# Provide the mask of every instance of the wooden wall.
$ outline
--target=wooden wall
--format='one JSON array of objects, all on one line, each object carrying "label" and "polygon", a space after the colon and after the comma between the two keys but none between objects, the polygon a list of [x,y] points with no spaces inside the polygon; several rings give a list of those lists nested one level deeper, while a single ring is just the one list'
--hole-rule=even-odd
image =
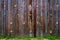
[{"label": "wooden wall", "polygon": [[48,35],[46,36],[51,35],[60,35],[59,32],[60,34],[60,13],[59,15],[60,11],[60,4],[59,6],[60,2],[59,0],[56,1],[56,0],[51,1],[53,0],[0,0],[0,34],[3,35],[14,35],[18,36],[16,35],[25,36],[36,36],[34,37],[39,36],[41,36]]}]

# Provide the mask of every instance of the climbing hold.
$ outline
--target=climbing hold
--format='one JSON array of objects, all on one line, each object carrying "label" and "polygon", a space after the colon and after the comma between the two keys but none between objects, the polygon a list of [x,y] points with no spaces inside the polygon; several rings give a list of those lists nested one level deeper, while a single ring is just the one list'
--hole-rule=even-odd
[{"label": "climbing hold", "polygon": [[7,16],[7,14],[5,13],[2,15]]},{"label": "climbing hold", "polygon": [[18,5],[14,4],[14,8],[18,7],[16,6]]},{"label": "climbing hold", "polygon": [[6,8],[6,5],[4,5],[4,8]]}]

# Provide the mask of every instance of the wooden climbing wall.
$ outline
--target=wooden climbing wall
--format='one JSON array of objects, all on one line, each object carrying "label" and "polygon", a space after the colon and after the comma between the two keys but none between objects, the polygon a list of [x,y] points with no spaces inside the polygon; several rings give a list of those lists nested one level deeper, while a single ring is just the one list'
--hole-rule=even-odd
[{"label": "wooden climbing wall", "polygon": [[3,35],[17,35],[15,36],[19,35],[23,37],[24,36],[31,36],[29,37],[36,36],[34,37],[39,36],[43,36],[48,35],[46,36],[51,35],[60,35],[60,0],[0,0],[0,34]]}]

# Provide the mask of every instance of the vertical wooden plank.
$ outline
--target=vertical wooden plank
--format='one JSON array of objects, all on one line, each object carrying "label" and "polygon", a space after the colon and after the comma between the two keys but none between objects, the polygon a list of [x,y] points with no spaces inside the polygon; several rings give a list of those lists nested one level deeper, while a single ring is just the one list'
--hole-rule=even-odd
[{"label": "vertical wooden plank", "polygon": [[47,10],[48,12],[47,8],[48,4],[48,0],[45,0],[45,11],[44,9],[45,13],[44,15],[45,17],[45,35],[49,35],[47,33],[48,22],[47,15]]},{"label": "vertical wooden plank", "polygon": [[45,26],[44,19],[44,15],[43,17],[44,12],[45,4],[44,6],[45,1],[43,0],[41,0],[41,15],[40,13],[41,19],[41,36],[43,36],[45,31]]},{"label": "vertical wooden plank", "polygon": [[34,14],[33,12],[34,20],[34,37],[36,37],[36,12],[37,0],[34,0]]},{"label": "vertical wooden plank", "polygon": [[37,12],[37,15],[36,13],[37,17],[37,23],[36,21],[37,25],[37,33],[36,31],[38,37],[39,35],[40,37],[41,29],[40,25],[41,27],[40,20],[41,22],[40,17],[40,8],[41,10],[40,0],[37,0],[37,10],[36,8]]},{"label": "vertical wooden plank", "polygon": [[2,7],[1,11],[2,9],[2,35],[4,35],[4,34],[3,31],[4,33],[3,28],[3,14],[4,10],[3,12],[4,8],[4,0],[0,0],[2,1],[1,7]]},{"label": "vertical wooden plank", "polygon": [[15,0],[13,2],[13,8],[12,6],[13,10],[12,13],[13,11],[12,16],[13,20],[12,18],[14,24],[13,25],[12,29],[14,30],[14,35],[18,36],[17,35],[19,34],[19,30],[18,27],[19,29],[19,24],[18,13],[18,2],[19,1]]},{"label": "vertical wooden plank", "polygon": [[0,34],[3,35],[3,13],[2,15],[3,11],[2,4],[3,4],[3,0],[0,0]]},{"label": "vertical wooden plank", "polygon": [[58,34],[60,37],[60,0],[58,0],[59,5],[58,10],[58,23],[59,21],[58,26]]},{"label": "vertical wooden plank", "polygon": [[24,36],[24,33],[25,29],[24,31],[25,22],[25,18],[24,14],[25,16],[24,9],[24,0],[18,0],[18,11],[19,23],[19,30],[20,36]]},{"label": "vertical wooden plank", "polygon": [[8,0],[8,35],[13,35],[12,26],[12,16],[11,12],[13,12],[9,9],[11,9],[11,0]]},{"label": "vertical wooden plank", "polygon": [[[56,25],[55,31],[55,35],[58,35],[58,0],[56,0],[55,3],[56,14],[54,14],[56,18],[56,22],[55,27]],[[54,11],[55,13],[55,10]]]},{"label": "vertical wooden plank", "polygon": [[4,0],[4,8],[3,19],[3,23],[4,31],[4,35],[8,34],[7,33],[7,20],[8,22],[7,17],[7,12],[8,8],[7,10],[8,5],[7,7],[8,3],[7,0]]},{"label": "vertical wooden plank", "polygon": [[29,31],[29,35],[31,38],[33,33],[32,30],[32,0],[29,1],[28,10],[29,8],[28,15],[28,21]]},{"label": "vertical wooden plank", "polygon": [[34,0],[32,0],[32,36],[34,36]]},{"label": "vertical wooden plank", "polygon": [[52,0],[52,31],[51,35],[54,35],[54,0]]},{"label": "vertical wooden plank", "polygon": [[29,0],[25,0],[24,3],[24,19],[25,23],[24,30],[24,34],[25,36],[29,36],[29,31],[28,20],[28,10]]},{"label": "vertical wooden plank", "polygon": [[50,8],[51,4],[50,6],[50,0],[48,0],[48,33],[49,35],[50,27],[50,22],[51,24],[50,19]]},{"label": "vertical wooden plank", "polygon": [[10,33],[10,0],[8,0],[8,36]]},{"label": "vertical wooden plank", "polygon": [[18,0],[18,6],[17,4],[18,8],[18,15],[17,13],[19,21],[19,26],[18,31],[19,29],[19,36],[21,33],[20,29],[21,31],[21,24],[20,20],[21,22],[20,17],[20,0]]}]

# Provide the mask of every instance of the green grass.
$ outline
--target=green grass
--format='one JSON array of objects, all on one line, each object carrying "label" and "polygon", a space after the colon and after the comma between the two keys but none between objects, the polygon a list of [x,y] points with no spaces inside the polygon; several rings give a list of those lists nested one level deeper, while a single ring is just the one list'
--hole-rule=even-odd
[{"label": "green grass", "polygon": [[12,35],[8,36],[0,35],[0,40],[45,40],[43,39],[48,40],[60,40],[60,36],[37,36],[36,38],[32,37],[26,37],[14,36],[10,36]]}]

